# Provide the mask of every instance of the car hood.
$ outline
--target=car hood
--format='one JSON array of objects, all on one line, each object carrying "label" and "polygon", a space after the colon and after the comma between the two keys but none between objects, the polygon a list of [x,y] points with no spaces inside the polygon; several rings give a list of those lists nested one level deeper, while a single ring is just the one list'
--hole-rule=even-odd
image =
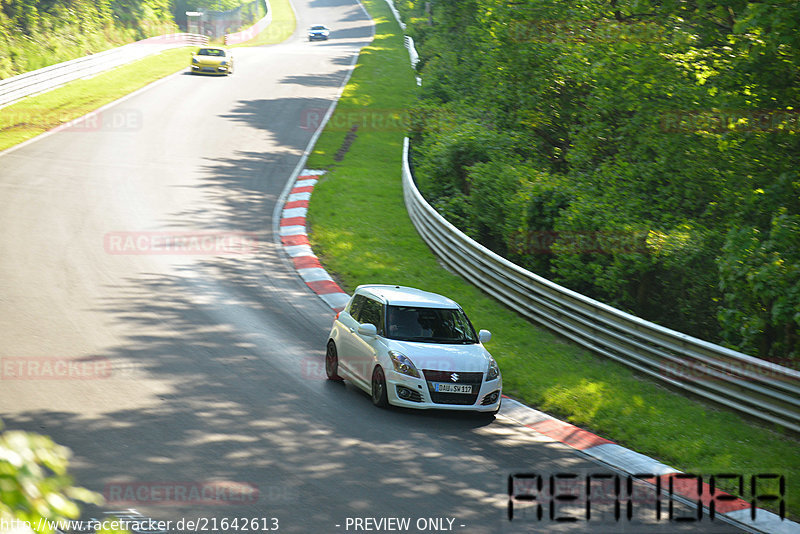
[{"label": "car hood", "polygon": [[402,353],[409,358],[419,370],[427,369],[431,370],[469,372],[485,372],[492,358],[488,351],[479,343],[469,345],[459,344],[455,345],[431,343],[410,342],[386,339],[388,350],[394,350]]},{"label": "car hood", "polygon": [[311,34],[315,34],[317,35],[322,34],[328,34],[329,32],[329,30],[309,30],[308,33]]}]

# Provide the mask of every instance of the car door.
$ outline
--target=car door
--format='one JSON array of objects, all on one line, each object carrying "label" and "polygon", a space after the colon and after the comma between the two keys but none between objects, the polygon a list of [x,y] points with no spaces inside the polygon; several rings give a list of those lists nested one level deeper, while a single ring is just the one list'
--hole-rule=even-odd
[{"label": "car door", "polygon": [[367,297],[360,310],[358,321],[362,324],[371,324],[375,326],[379,337],[369,336],[359,334],[357,328],[354,337],[353,358],[353,370],[366,385],[370,383],[373,369],[377,358],[377,351],[380,346],[379,338],[385,335],[384,328],[384,319],[385,315],[383,303],[371,298]]},{"label": "car door", "polygon": [[341,324],[340,335],[337,341],[337,348],[339,365],[347,375],[355,375],[354,365],[357,342],[357,331],[359,324],[359,318],[361,310],[366,299],[364,295],[356,294],[349,307],[342,311],[337,319]]}]

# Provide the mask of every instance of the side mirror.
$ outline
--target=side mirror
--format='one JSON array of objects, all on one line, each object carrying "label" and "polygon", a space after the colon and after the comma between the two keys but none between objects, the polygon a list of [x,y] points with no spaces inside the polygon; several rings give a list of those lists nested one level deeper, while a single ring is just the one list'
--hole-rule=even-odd
[{"label": "side mirror", "polygon": [[478,338],[480,343],[486,343],[490,341],[492,336],[490,331],[483,329],[479,331]]},{"label": "side mirror", "polygon": [[377,337],[377,330],[374,324],[364,323],[359,325],[358,329],[358,333],[363,336],[373,337]]}]

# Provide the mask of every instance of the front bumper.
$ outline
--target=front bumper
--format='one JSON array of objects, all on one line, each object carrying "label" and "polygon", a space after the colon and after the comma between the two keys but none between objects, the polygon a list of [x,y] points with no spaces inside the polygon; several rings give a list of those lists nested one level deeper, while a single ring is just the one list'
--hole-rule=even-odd
[{"label": "front bumper", "polygon": [[231,71],[231,65],[211,65],[191,64],[191,72],[193,73],[215,75],[228,75]]},{"label": "front bumper", "polygon": [[309,33],[308,38],[310,41],[317,40],[327,40],[328,36],[324,34],[310,34]]},{"label": "front bumper", "polygon": [[502,394],[502,377],[489,381],[483,381],[479,384],[474,385],[479,391],[474,395],[474,402],[467,404],[450,404],[446,402],[434,402],[433,396],[427,381],[424,377],[418,378],[411,377],[392,370],[385,370],[388,400],[391,405],[408,408],[419,409],[435,409],[459,411],[496,412],[500,406]]}]

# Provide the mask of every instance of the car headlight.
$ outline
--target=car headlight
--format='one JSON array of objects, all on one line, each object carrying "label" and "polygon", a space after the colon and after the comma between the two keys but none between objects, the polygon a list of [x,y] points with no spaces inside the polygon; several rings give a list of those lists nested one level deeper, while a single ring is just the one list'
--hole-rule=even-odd
[{"label": "car headlight", "polygon": [[420,376],[419,372],[409,358],[397,351],[389,351],[389,355],[394,367],[395,371],[412,377],[419,378]]},{"label": "car headlight", "polygon": [[197,58],[195,57],[192,58],[192,63],[195,64],[199,63],[198,62]]},{"label": "car headlight", "polygon": [[489,368],[487,374],[487,380],[493,380],[497,379],[500,373],[499,368],[495,360],[491,359],[489,364]]},{"label": "car headlight", "polygon": [[226,66],[228,63],[227,61],[223,61],[219,64],[222,66]]}]

